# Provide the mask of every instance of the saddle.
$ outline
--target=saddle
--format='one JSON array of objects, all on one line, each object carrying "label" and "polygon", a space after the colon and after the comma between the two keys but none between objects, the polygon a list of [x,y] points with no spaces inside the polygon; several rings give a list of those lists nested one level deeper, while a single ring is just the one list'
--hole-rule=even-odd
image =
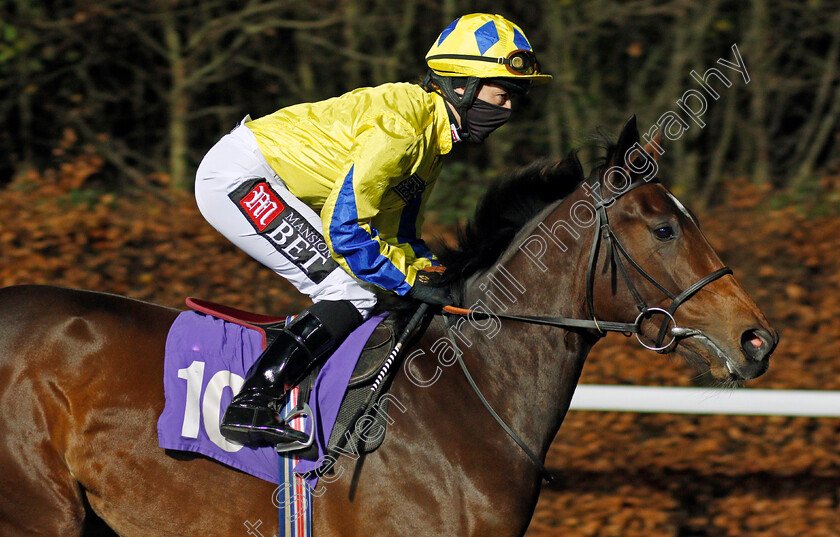
[{"label": "saddle", "polygon": [[[390,381],[381,382],[374,397],[370,399],[371,387],[389,354],[394,347],[396,339],[395,334],[403,328],[395,316],[390,315],[376,327],[366,343],[355,368],[342,401],[336,423],[330,436],[327,451],[332,452],[338,448],[359,453],[369,453],[377,449],[383,442],[387,425],[388,398],[380,399],[390,387]],[[190,296],[185,303],[193,310],[255,330],[262,335],[264,349],[276,338],[292,317],[278,317],[254,313]],[[373,419],[370,429],[382,432],[373,439],[360,438],[353,430],[356,416],[369,416]],[[306,401],[320,371],[318,366],[299,385],[301,392],[300,401]],[[295,454],[302,458],[317,458],[318,454],[316,445]],[[370,400],[371,404],[365,409],[360,408]],[[372,408],[381,400],[377,409]],[[392,368],[391,375],[396,371]]]}]

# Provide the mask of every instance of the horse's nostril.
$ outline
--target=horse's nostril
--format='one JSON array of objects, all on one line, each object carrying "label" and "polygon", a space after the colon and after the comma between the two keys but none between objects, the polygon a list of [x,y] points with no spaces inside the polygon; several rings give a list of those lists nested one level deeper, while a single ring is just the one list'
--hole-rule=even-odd
[{"label": "horse's nostril", "polygon": [[761,329],[751,329],[744,332],[741,337],[741,347],[745,355],[749,358],[756,360],[762,360],[772,352],[774,340],[773,336],[765,330]]}]

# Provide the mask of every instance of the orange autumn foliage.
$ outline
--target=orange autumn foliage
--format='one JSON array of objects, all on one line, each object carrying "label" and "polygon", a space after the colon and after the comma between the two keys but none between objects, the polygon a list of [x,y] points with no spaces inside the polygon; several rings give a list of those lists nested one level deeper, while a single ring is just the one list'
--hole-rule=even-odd
[{"label": "orange autumn foliage", "polygon": [[[702,535],[718,537],[835,535],[840,525],[837,490],[840,485],[840,420],[770,417],[650,415],[572,411],[550,450],[547,463],[560,477],[559,483],[544,490],[527,536],[605,536],[644,537]],[[290,285],[239,251],[204,221],[189,194],[153,187],[129,194],[85,189],[101,164],[92,153],[84,153],[56,172],[23,175],[0,193],[0,284],[45,283],[116,293],[181,308],[184,296],[193,295],[275,315],[294,312],[308,303]],[[834,217],[807,218],[795,207],[768,209],[767,191],[741,185],[729,194],[729,203],[699,216],[705,233],[742,284],[781,332],[782,340],[767,374],[749,385],[758,388],[840,390],[840,219]],[[595,348],[583,373],[583,383],[691,386],[695,374],[677,361],[641,350],[634,341],[614,334]]]}]

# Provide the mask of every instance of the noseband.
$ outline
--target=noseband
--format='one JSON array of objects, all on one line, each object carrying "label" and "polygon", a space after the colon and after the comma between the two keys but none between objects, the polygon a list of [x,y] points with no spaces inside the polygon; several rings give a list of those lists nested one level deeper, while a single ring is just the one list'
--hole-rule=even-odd
[{"label": "noseband", "polygon": [[[674,315],[679,306],[689,299],[702,288],[725,275],[734,273],[731,269],[725,266],[700,279],[675,296],[639,265],[627,252],[611,228],[606,209],[620,197],[637,187],[648,183],[640,180],[619,194],[607,199],[600,200],[595,206],[597,228],[590,253],[587,272],[587,290],[586,298],[590,315],[601,337],[609,328],[601,328],[594,308],[594,281],[598,255],[602,237],[612,264],[616,266],[636,304],[639,313],[633,324],[633,329],[626,331],[634,334],[641,345],[648,349],[663,353],[680,337],[685,337],[694,333],[691,329],[680,328],[677,324]],[[671,299],[671,303],[667,309],[648,306],[630,277],[624,264],[624,260],[637,272]],[[641,340],[641,321],[653,314],[662,314],[666,317],[663,321],[653,346],[647,344]],[[663,345],[670,323],[674,326],[670,334],[672,339]]]},{"label": "noseband", "polygon": [[[620,332],[628,335],[633,333],[641,345],[648,349],[665,354],[677,339],[691,336],[701,333],[697,330],[678,326],[674,316],[678,308],[706,285],[733,272],[730,268],[725,266],[700,279],[676,295],[671,292],[640,266],[627,252],[614,232],[609,221],[607,210],[616,200],[638,187],[649,183],[645,181],[638,181],[619,193],[609,198],[599,200],[594,206],[596,217],[596,229],[590,252],[587,270],[586,297],[589,319],[537,316],[526,316],[467,310],[446,306],[444,312],[463,315],[470,313],[477,315],[564,328],[593,329],[598,337],[603,337],[608,332]],[[605,243],[610,261],[618,270],[636,304],[639,313],[633,323],[627,323],[599,320],[595,312],[594,301],[595,274],[601,242]],[[630,277],[624,261],[642,276],[665,294],[672,301],[667,309],[648,306]],[[646,344],[641,338],[641,322],[654,314],[660,314],[665,316],[653,345]],[[673,338],[666,343],[663,342],[669,334]],[[672,323],[674,328],[667,329]]]}]

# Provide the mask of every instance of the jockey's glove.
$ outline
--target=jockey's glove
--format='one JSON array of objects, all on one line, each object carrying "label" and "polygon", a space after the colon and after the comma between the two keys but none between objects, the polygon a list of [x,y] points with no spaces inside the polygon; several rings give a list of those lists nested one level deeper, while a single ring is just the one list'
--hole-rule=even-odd
[{"label": "jockey's glove", "polygon": [[453,301],[450,295],[449,285],[443,284],[443,277],[444,267],[435,266],[418,271],[413,287],[408,291],[407,296],[415,300],[427,303],[432,305],[443,306],[452,305]]}]

